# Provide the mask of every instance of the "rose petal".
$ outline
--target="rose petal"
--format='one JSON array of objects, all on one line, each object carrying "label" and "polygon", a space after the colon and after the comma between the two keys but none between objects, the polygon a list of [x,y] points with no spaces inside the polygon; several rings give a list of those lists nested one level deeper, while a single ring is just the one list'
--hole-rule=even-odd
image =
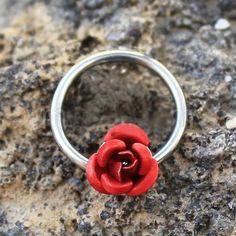
[{"label": "rose petal", "polygon": [[109,165],[109,172],[116,180],[120,182],[122,181],[121,172],[122,166],[122,162],[118,161],[114,161],[114,162],[111,161]]},{"label": "rose petal", "polygon": [[104,139],[106,141],[114,139],[119,139],[124,141],[127,145],[131,145],[134,143],[141,143],[145,145],[148,145],[150,142],[148,137],[146,133],[143,129],[138,126],[134,124],[128,123],[123,123],[121,124],[115,125],[115,126],[111,128],[105,136]]},{"label": "rose petal", "polygon": [[113,178],[113,177],[106,173],[103,173],[101,177],[101,181],[104,188],[108,193],[113,194],[123,194],[129,191],[133,186],[133,182],[129,179],[123,182],[119,182]]},{"label": "rose petal", "polygon": [[93,188],[102,193],[108,193],[103,187],[101,183],[101,176],[103,172],[102,168],[100,168],[97,164],[97,155],[95,152],[89,159],[86,168],[86,176],[89,182]]},{"label": "rose petal", "polygon": [[134,153],[136,153],[139,159],[139,164],[140,168],[139,169],[138,174],[143,175],[144,175],[150,170],[152,161],[152,156],[151,152],[148,147],[147,147],[142,144],[138,143],[135,143],[132,145],[132,149]]},{"label": "rose petal", "polygon": [[148,189],[152,187],[156,180],[158,175],[159,169],[158,164],[156,160],[152,159],[151,169],[150,170],[147,174],[147,175],[143,177],[136,183],[134,183],[134,187],[126,194],[134,196],[139,195],[145,193]]},{"label": "rose petal", "polygon": [[115,139],[105,142],[101,147],[100,147],[97,153],[97,161],[99,166],[101,167],[105,167],[107,164],[110,157],[114,154],[118,152],[126,149],[126,145],[123,141]]}]

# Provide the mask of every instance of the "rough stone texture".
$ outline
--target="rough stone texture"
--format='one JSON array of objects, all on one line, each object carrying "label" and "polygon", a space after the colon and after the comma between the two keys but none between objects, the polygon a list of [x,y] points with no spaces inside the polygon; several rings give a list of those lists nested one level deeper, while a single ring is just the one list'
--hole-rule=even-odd
[{"label": "rough stone texture", "polygon": [[[236,129],[226,129],[225,122],[236,115],[236,0],[201,1],[169,0],[144,1],[110,0],[52,0],[46,1],[18,0],[1,0],[0,5],[0,160],[0,236],[33,235],[111,235],[115,236],[150,235],[192,235],[223,236],[236,235]],[[97,193],[88,184],[83,172],[61,153],[52,136],[49,120],[50,103],[57,84],[65,72],[83,56],[93,52],[118,47],[135,49],[157,58],[170,69],[182,86],[188,103],[188,125],[184,136],[179,146],[170,158],[162,164],[159,180],[148,193],[140,197],[108,196]],[[151,137],[153,151],[163,143],[173,123],[174,109],[167,91],[156,77],[141,68],[123,63],[123,65],[101,66],[86,73],[70,90],[65,106],[64,122],[68,137],[83,154],[89,155],[98,147],[106,130],[115,123],[122,121],[133,121],[145,128]],[[219,18],[227,19],[231,27],[224,31],[215,31],[214,26]]]}]

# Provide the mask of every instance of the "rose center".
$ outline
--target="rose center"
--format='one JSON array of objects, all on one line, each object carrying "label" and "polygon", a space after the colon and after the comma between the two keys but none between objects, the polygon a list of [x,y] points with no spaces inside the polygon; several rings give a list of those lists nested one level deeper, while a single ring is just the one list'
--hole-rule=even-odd
[{"label": "rose center", "polygon": [[122,164],[123,167],[126,167],[130,165],[131,164],[127,161],[123,161]]}]

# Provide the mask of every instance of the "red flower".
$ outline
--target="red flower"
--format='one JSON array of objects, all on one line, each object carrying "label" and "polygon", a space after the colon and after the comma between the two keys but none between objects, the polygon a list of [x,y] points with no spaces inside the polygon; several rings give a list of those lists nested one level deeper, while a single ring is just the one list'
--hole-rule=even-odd
[{"label": "red flower", "polygon": [[108,194],[116,194],[139,195],[147,191],[155,182],[157,178],[159,169],[157,161],[152,158],[152,154],[148,147],[149,139],[145,131],[136,125],[123,123],[115,126],[107,133],[104,139],[105,141],[96,153],[91,156],[88,162],[86,170],[86,175],[90,183],[97,191]]}]

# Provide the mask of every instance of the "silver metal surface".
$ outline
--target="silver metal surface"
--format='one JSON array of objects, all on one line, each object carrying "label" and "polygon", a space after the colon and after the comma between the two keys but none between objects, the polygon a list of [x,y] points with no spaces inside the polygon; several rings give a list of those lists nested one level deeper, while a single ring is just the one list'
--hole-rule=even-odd
[{"label": "silver metal surface", "polygon": [[172,152],[179,142],[184,132],[187,119],[187,112],[185,99],[182,91],[178,83],[172,74],[158,61],[140,53],[134,51],[124,50],[114,50],[110,51],[107,51],[94,54],[85,58],[71,68],[65,76],[61,80],[56,90],[52,101],[51,110],[51,126],[55,139],[62,150],[71,160],[85,170],[88,159],[76,150],[70,143],[64,133],[61,119],[62,107],[65,96],[70,86],[75,79],[78,79],[81,74],[90,68],[96,65],[108,62],[121,61],[127,61],[140,64],[150,69],[160,75],[168,87],[175,101],[177,114],[176,115],[176,122],[173,131],[165,145],[153,156],[159,163],[166,159],[171,152]]}]

